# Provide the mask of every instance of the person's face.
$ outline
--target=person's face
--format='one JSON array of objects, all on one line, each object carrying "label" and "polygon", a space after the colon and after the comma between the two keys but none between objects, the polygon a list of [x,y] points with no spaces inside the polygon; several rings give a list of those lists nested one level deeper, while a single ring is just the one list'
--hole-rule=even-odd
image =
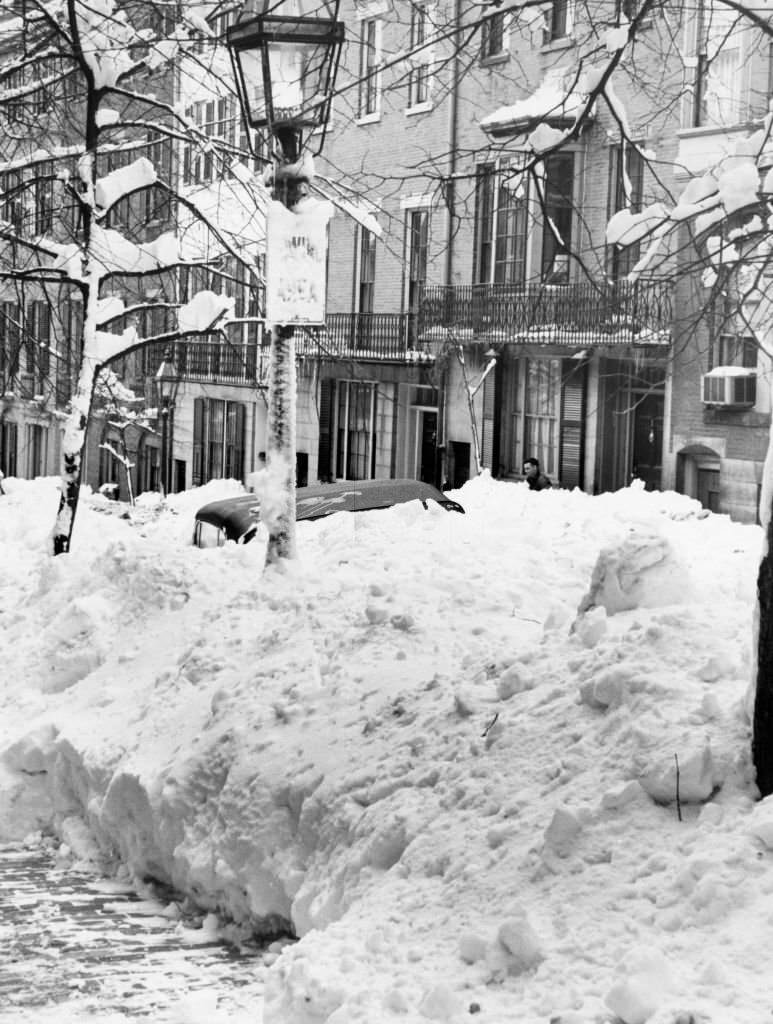
[{"label": "person's face", "polygon": [[526,463],[523,467],[523,472],[527,478],[534,478],[537,474],[537,467],[532,463]]}]

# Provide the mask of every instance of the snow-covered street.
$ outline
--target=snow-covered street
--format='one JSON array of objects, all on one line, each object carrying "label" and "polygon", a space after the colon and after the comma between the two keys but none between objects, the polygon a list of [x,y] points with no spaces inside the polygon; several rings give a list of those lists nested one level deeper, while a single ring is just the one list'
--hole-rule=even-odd
[{"label": "snow-covered street", "polygon": [[[62,860],[161,884],[189,898],[220,930],[295,932],[253,993],[248,1018],[270,1024],[456,1024],[473,1016],[484,1024],[560,1024],[711,1022],[715,1024],[761,1024],[771,1010],[769,982],[757,960],[773,940],[773,805],[756,799],[749,753],[748,692],[756,573],[763,531],[709,514],[688,497],[630,489],[594,497],[575,491],[540,492],[482,476],[453,494],[467,510],[464,516],[417,504],[299,524],[299,560],[287,573],[263,574],[261,544],[198,551],[189,544],[195,508],[239,485],[220,483],[172,497],[166,510],[143,505],[128,517],[96,495],[81,504],[72,554],[52,560],[44,552],[56,496],[54,481],[9,481],[0,511],[2,646],[0,817],[6,841],[53,834]],[[191,994],[182,976],[179,991],[192,999],[169,1024],[211,1024],[228,1007],[205,989]]]}]

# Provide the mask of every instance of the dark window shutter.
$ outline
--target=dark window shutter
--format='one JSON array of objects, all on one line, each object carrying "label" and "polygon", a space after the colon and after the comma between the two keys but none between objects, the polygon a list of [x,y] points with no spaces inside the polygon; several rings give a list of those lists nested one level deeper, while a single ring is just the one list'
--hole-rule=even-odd
[{"label": "dark window shutter", "polygon": [[320,384],[319,427],[318,467],[317,475],[319,480],[325,482],[331,479],[332,418],[335,384],[333,379],[328,378],[322,380]]},{"label": "dark window shutter", "polygon": [[564,360],[564,378],[562,390],[559,465],[559,476],[561,485],[568,488],[583,487],[584,442],[583,437],[586,384],[586,366],[578,366],[570,360]]},{"label": "dark window shutter", "polygon": [[193,445],[192,478],[192,486],[200,486],[205,482],[203,473],[204,463],[206,411],[207,400],[203,398],[195,398],[194,404]]},{"label": "dark window shutter", "polygon": [[494,435],[495,419],[495,402],[496,394],[495,375],[493,371],[486,376],[483,385],[483,403],[482,426],[481,459],[483,467],[493,470]]}]

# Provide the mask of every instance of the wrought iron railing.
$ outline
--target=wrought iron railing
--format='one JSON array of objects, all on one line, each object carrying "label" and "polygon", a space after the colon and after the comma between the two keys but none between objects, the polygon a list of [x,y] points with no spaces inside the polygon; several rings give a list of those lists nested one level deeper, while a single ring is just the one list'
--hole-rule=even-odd
[{"label": "wrought iron railing", "polygon": [[221,342],[188,340],[175,342],[170,347],[162,343],[151,343],[138,352],[142,366],[138,367],[140,378],[152,379],[160,366],[167,348],[171,348],[176,368],[181,380],[253,385],[259,382],[263,375],[262,357],[267,352],[257,344],[236,344]]},{"label": "wrought iron railing", "polygon": [[429,351],[419,338],[417,316],[409,313],[332,313],[327,316],[325,327],[301,329],[297,331],[296,349],[299,355],[343,357],[365,360],[392,361],[419,361],[431,358]]},{"label": "wrought iron railing", "polygon": [[515,342],[530,341],[569,343],[601,336],[609,343],[662,343],[668,340],[672,319],[671,286],[668,282],[639,280],[635,282],[621,281],[596,284],[591,282],[562,285],[531,284],[517,285],[479,285],[426,287],[419,313],[418,338],[426,340],[442,332],[455,332],[463,341],[472,338]]}]

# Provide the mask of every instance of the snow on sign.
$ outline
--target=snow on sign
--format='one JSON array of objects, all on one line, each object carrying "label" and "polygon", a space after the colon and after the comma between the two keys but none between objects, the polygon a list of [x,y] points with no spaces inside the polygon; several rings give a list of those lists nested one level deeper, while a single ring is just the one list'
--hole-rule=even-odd
[{"label": "snow on sign", "polygon": [[327,234],[328,221],[334,210],[331,203],[307,198],[298,212],[290,211],[281,203],[273,201],[268,205],[267,222],[266,275],[266,316],[269,323],[286,325],[297,324],[323,324],[325,320]]}]

